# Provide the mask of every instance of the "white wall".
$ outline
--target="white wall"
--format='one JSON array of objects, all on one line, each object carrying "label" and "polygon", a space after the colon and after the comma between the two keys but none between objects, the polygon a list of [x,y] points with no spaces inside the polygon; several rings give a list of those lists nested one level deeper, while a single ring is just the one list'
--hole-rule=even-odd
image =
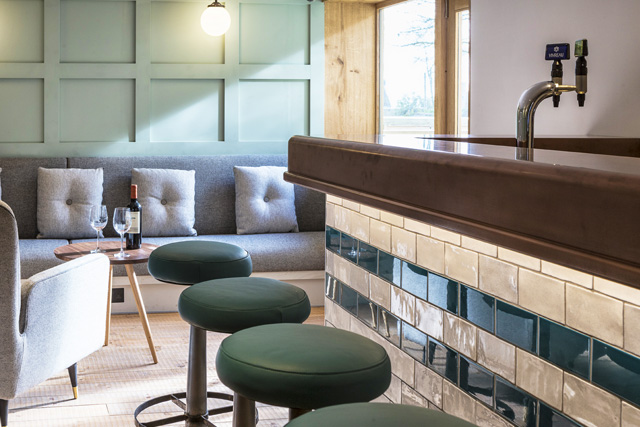
[{"label": "white wall", "polygon": [[475,135],[515,135],[516,103],[524,90],[536,82],[550,80],[551,62],[544,60],[545,44],[550,43],[570,42],[572,59],[564,62],[564,84],[574,84],[574,41],[585,37],[589,40],[588,73],[588,90],[585,106],[578,108],[575,93],[562,94],[560,108],[554,109],[550,98],[544,101],[538,108],[535,118],[535,135],[590,135],[640,137],[640,26],[637,21],[640,16],[640,0],[471,0],[471,133]]}]

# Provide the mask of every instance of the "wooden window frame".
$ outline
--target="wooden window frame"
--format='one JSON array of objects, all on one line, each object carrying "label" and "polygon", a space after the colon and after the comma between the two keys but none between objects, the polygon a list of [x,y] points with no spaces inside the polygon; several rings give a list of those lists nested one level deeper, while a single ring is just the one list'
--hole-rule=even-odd
[{"label": "wooden window frame", "polygon": [[[435,25],[435,59],[436,65],[434,103],[434,134],[456,134],[457,128],[457,73],[458,69],[457,58],[458,36],[456,17],[458,12],[470,9],[470,0],[436,0],[435,9],[436,18]],[[382,112],[380,104],[381,94],[381,38],[380,11],[388,7],[412,0],[386,0],[376,4],[377,14],[376,23],[376,128],[381,134],[381,116]]]}]

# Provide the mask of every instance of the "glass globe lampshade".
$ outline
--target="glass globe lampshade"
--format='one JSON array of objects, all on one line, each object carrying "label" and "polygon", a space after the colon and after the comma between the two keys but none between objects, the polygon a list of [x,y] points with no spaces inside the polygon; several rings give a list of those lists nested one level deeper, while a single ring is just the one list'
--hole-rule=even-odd
[{"label": "glass globe lampshade", "polygon": [[224,34],[229,29],[231,21],[230,16],[225,7],[216,0],[205,9],[201,16],[201,26],[206,33],[212,36],[219,36]]}]

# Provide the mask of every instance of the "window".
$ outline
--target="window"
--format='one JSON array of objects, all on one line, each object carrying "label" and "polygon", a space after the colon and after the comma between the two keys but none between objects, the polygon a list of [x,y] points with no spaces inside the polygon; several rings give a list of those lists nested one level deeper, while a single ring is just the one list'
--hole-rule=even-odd
[{"label": "window", "polygon": [[406,1],[390,0],[379,4],[379,64],[378,97],[379,106],[378,123],[379,132],[384,134],[405,133],[438,134],[455,134],[466,135],[469,131],[469,87],[470,21],[469,0],[410,0]]}]

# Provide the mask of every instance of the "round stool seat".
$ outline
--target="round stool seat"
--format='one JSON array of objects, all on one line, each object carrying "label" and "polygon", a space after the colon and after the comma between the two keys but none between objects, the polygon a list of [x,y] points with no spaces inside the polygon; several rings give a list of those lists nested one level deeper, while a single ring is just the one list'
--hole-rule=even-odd
[{"label": "round stool seat", "polygon": [[250,277],[237,277],[201,282],[186,289],[181,293],[178,303],[178,310],[183,320],[194,326],[207,330],[228,333],[233,333],[248,328],[260,325],[276,323],[301,323],[308,318],[310,311],[310,303],[305,291],[292,285],[274,279]]},{"label": "round stool seat", "polygon": [[249,399],[277,406],[304,409],[314,409],[335,404],[368,401],[381,395],[389,387],[391,376],[390,360],[385,350],[379,344],[352,332],[317,325],[283,324],[273,324],[242,330],[228,337],[221,343],[216,360],[217,371],[221,381],[235,392]]},{"label": "round stool seat", "polygon": [[211,241],[196,241],[192,240],[167,244],[156,249],[150,254],[148,262],[148,270],[155,279],[165,282],[183,285],[191,285],[208,280],[231,277],[245,277],[250,275],[252,271],[252,264],[251,259],[247,251],[235,245]]},{"label": "round stool seat", "polygon": [[288,423],[285,427],[324,427],[328,426],[339,427],[365,426],[370,427],[393,427],[397,426],[410,427],[423,427],[427,426],[448,427],[471,427],[475,425],[456,417],[431,409],[405,405],[385,403],[354,403],[323,408],[297,418]]}]

